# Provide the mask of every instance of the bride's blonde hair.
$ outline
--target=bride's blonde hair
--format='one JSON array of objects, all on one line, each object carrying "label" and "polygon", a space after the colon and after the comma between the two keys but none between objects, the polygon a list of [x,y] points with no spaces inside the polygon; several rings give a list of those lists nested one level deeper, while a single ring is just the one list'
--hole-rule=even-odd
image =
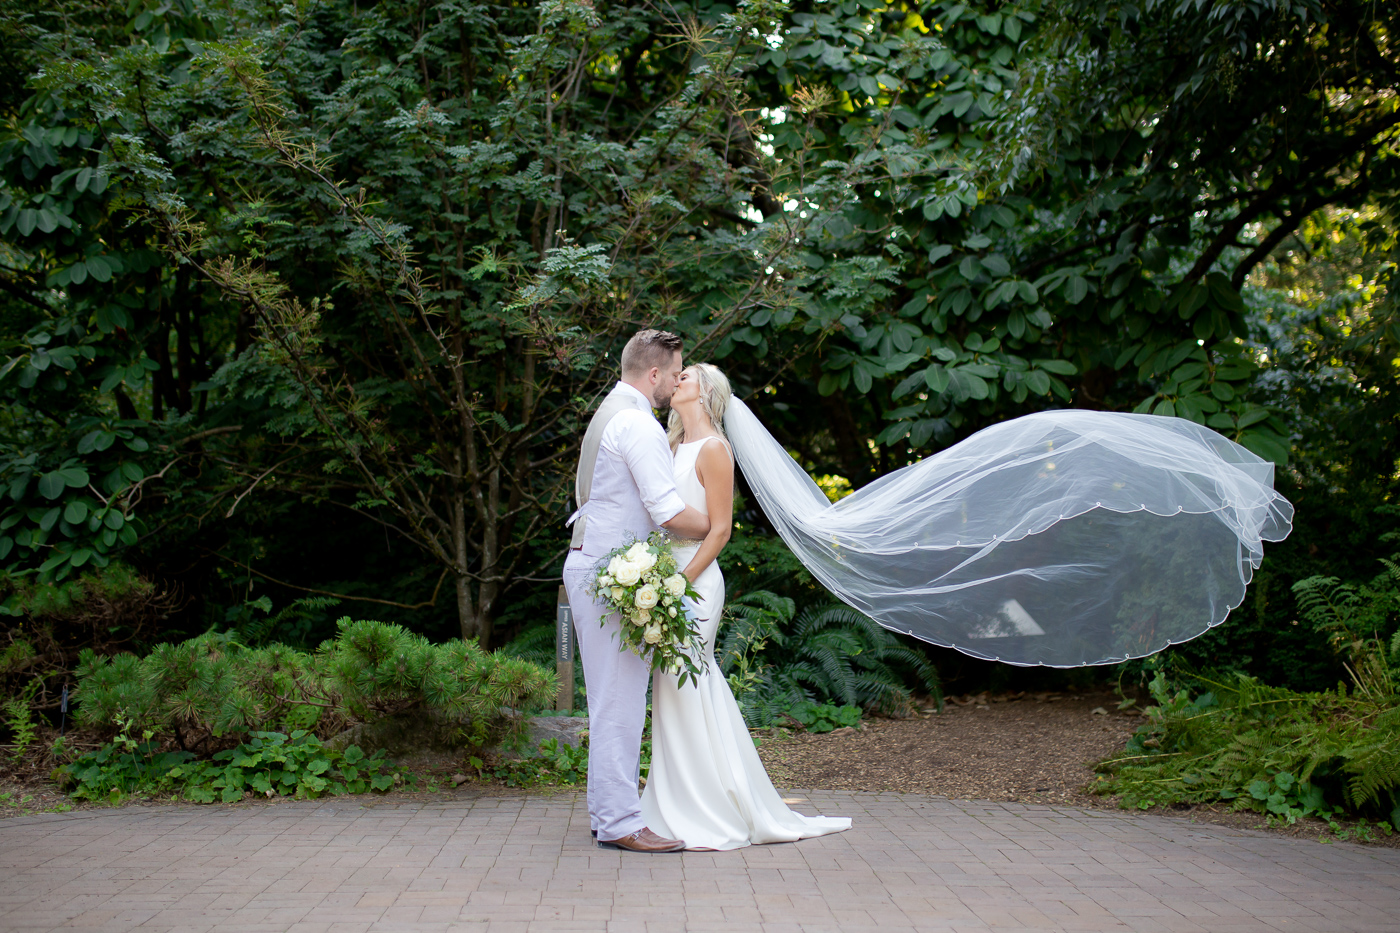
[{"label": "bride's blonde hair", "polygon": [[[716,366],[706,363],[697,363],[688,368],[699,383],[699,400],[702,410],[720,436],[725,437],[723,420],[732,392],[729,380]],[[684,437],[684,427],[680,416],[672,407],[668,420],[668,440],[673,453]]]}]

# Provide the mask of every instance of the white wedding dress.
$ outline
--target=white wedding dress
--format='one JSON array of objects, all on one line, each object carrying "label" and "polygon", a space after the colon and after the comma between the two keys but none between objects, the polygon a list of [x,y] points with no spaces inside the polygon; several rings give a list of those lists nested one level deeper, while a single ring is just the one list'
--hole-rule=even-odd
[{"label": "white wedding dress", "polygon": [[[662,836],[684,840],[690,849],[727,850],[754,844],[785,842],[847,830],[851,824],[849,818],[807,817],[789,810],[773,786],[761,762],[731,690],[714,657],[714,646],[725,597],[724,579],[717,562],[711,562],[694,584],[701,598],[693,607],[704,642],[706,669],[696,682],[678,688],[676,676],[658,672],[653,679],[652,716],[652,762],[640,806],[647,826]],[[676,484],[685,503],[708,515],[705,492],[696,472],[696,461],[705,442],[724,443],[715,437],[700,441],[679,445],[674,460]],[[698,549],[698,544],[674,548],[679,567],[684,570]]]}]

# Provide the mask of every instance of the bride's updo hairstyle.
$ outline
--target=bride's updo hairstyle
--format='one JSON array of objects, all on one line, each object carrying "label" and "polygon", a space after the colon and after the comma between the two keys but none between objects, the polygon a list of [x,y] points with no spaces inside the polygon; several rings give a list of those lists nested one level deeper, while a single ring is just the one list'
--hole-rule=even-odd
[{"label": "bride's updo hairstyle", "polygon": [[[724,418],[732,393],[729,381],[722,371],[712,364],[698,363],[687,368],[699,384],[699,401],[702,409],[719,435],[724,438]],[[672,407],[668,420],[668,440],[673,451],[683,440],[684,428],[680,415]]]}]

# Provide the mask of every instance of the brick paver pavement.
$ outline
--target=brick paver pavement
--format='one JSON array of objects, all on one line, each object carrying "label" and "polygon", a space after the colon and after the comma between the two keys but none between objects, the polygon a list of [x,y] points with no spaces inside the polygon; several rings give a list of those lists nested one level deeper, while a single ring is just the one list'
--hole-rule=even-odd
[{"label": "brick paver pavement", "polygon": [[474,933],[589,931],[815,933],[819,931],[1109,931],[1191,933],[1400,931],[1400,851],[1284,838],[1145,815],[902,795],[811,792],[808,809],[855,818],[851,832],[802,842],[719,853],[643,856],[591,847],[584,798],[574,793],[416,803],[333,800],[232,808],[176,806],[45,815],[0,821],[0,930],[239,931],[470,931]]}]

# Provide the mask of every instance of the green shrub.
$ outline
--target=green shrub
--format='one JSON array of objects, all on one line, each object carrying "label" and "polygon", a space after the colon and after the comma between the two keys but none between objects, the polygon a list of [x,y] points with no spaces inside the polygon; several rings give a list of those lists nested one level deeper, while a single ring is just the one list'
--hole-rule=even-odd
[{"label": "green shrub", "polygon": [[473,642],[433,644],[397,625],[344,618],[337,623],[338,636],[310,654],[280,645],[246,648],[229,635],[209,634],[177,644],[159,644],[143,659],[127,653],[108,658],[84,651],[77,670],[78,722],[93,729],[116,730],[124,720],[137,730],[149,730],[160,742],[172,741],[182,749],[211,752],[216,746],[258,731],[304,731],[328,737],[354,722],[415,708],[432,709],[452,718],[495,719],[503,708],[528,709],[550,703],[555,691],[555,675],[523,660],[485,652]]},{"label": "green shrub", "polygon": [[855,705],[835,706],[828,704],[819,704],[804,700],[797,703],[789,710],[789,715],[803,726],[809,733],[823,733],[832,731],[838,728],[859,726],[861,718],[861,709]]},{"label": "green shrub", "polygon": [[[510,787],[527,787],[545,785],[576,785],[586,782],[589,756],[586,737],[577,747],[559,743],[557,739],[550,738],[539,745],[539,755],[521,758],[507,758],[488,766],[480,758],[472,757],[470,762],[480,775],[491,778]],[[650,758],[649,740],[644,740],[642,775],[647,773]]]},{"label": "green shrub", "polygon": [[765,591],[757,591],[738,597],[727,606],[727,619],[721,630],[716,657],[750,726],[763,727],[785,720],[796,704],[806,701],[852,707],[893,715],[907,715],[912,708],[914,690],[926,691],[941,708],[943,698],[936,670],[920,649],[906,646],[893,634],[859,612],[841,604],[814,606],[797,612],[793,600]]},{"label": "green shrub", "polygon": [[130,738],[124,730],[115,740],[60,769],[74,797],[116,803],[129,794],[176,794],[196,802],[233,802],[247,795],[312,797],[388,790],[395,782],[395,774],[387,769],[382,750],[368,757],[355,745],[342,750],[325,747],[315,736],[299,730],[289,736],[278,732],[256,732],[237,747],[216,753],[211,760],[198,760],[188,751],[159,752],[147,729],[141,742]]},{"label": "green shrub", "polygon": [[1199,674],[1189,678],[1198,691],[1169,688],[1165,674],[1160,672],[1149,687],[1158,705],[1148,709],[1148,721],[1134,733],[1123,753],[1101,762],[1096,792],[1121,794],[1123,806],[1146,808],[1177,803],[1211,803],[1225,801],[1238,809],[1252,809],[1292,823],[1301,816],[1380,817],[1400,826],[1400,697],[1377,698],[1339,686],[1335,692],[1303,693],[1263,685],[1244,675],[1215,680]]}]

